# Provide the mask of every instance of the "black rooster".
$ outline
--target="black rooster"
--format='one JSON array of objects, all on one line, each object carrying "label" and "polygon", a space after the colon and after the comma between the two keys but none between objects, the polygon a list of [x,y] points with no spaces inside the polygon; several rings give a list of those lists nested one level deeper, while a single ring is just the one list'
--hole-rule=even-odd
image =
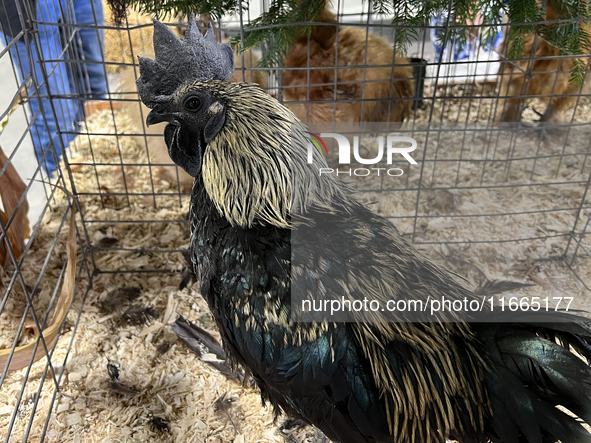
[{"label": "black rooster", "polygon": [[[317,174],[325,161],[315,152],[312,165],[307,162],[306,128],[285,107],[253,85],[226,82],[233,70],[231,48],[216,43],[211,30],[203,37],[191,19],[183,42],[164,25],[155,21],[155,60],[140,58],[139,92],[144,103],[151,108],[147,123],[169,122],[163,133],[172,159],[195,178],[191,206],[191,257],[202,288],[230,358],[250,372],[264,398],[279,410],[320,428],[331,440],[343,442],[444,442],[447,437],[462,442],[544,443],[549,442],[591,442],[591,436],[580,423],[591,423],[591,326],[586,320],[557,313],[545,316],[517,312],[505,322],[469,323],[442,317],[430,322],[384,322],[365,313],[352,322],[293,321],[292,291],[315,298],[361,300],[365,297],[383,302],[403,298],[422,300],[444,296],[451,301],[475,296],[407,243],[392,224],[361,205],[331,176]],[[556,406],[567,408],[577,419]]]}]

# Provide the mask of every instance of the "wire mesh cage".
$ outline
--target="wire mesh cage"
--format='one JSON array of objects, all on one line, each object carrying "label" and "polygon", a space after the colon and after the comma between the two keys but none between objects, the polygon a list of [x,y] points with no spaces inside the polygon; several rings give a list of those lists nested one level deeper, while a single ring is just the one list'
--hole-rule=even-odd
[{"label": "wire mesh cage", "polygon": [[[85,286],[89,281],[89,270],[76,248],[80,240],[74,215],[76,211],[75,198],[66,190],[67,171],[59,166],[58,160],[69,140],[51,125],[57,115],[74,120],[77,103],[81,103],[82,98],[63,99],[67,91],[66,65],[56,60],[62,58],[60,46],[39,46],[39,40],[58,39],[66,44],[72,41],[73,33],[54,34],[58,28],[39,24],[36,34],[31,32],[29,17],[32,13],[15,5],[7,6],[16,19],[2,23],[2,48],[0,55],[3,82],[2,105],[2,146],[0,150],[1,215],[0,228],[0,283],[2,293],[0,312],[2,327],[1,376],[3,412],[2,437],[8,441],[17,425],[22,439],[28,440],[32,433],[43,434],[47,431],[48,417],[64,374],[63,369],[73,342],[73,334],[65,335],[68,330],[74,329],[80,311],[71,306],[73,297],[84,296]],[[47,176],[48,165],[55,165],[53,176]],[[15,371],[20,373],[18,383],[11,383]],[[41,430],[33,430],[36,416]],[[45,19],[49,21],[49,10],[43,10]],[[69,310],[72,323],[65,321]],[[39,63],[40,59],[48,62],[42,67]],[[50,97],[49,90],[60,98]],[[58,340],[65,346],[58,349]]]},{"label": "wire mesh cage", "polygon": [[[203,393],[203,384],[220,390],[214,375],[191,375],[190,361],[135,360],[169,341],[164,326],[179,311],[211,327],[206,308],[195,294],[178,289],[189,239],[187,216],[192,178],[170,161],[160,126],[146,127],[147,108],[139,101],[134,81],[139,77],[137,55],[153,57],[151,17],[131,11],[123,27],[111,24],[107,7],[98,2],[57,1],[4,3],[7,20],[2,20],[3,47],[0,57],[3,72],[0,194],[2,205],[0,224],[0,434],[6,442],[113,440],[146,441],[154,435],[149,414],[156,413],[178,423],[167,438],[188,441],[212,436],[220,425],[211,414],[186,410],[187,397],[207,410],[213,401]],[[302,34],[278,65],[259,67],[269,48],[265,45],[235,53],[236,72],[231,80],[255,83],[282,102],[316,133],[343,132],[350,137],[374,134],[358,151],[360,158],[371,158],[376,133],[395,133],[415,138],[414,165],[400,156],[374,164],[384,172],[366,176],[364,164],[339,165],[335,148],[327,157],[333,172],[347,179],[361,201],[392,220],[408,239],[425,249],[429,256],[478,284],[506,277],[535,284],[527,294],[568,294],[578,298],[578,307],[588,308],[591,282],[589,129],[591,114],[586,86],[569,82],[574,58],[561,54],[540,36],[532,36],[521,59],[508,59],[506,41],[510,26],[500,18],[494,30],[477,22],[457,24],[462,34],[451,34],[449,13],[432,18],[415,35],[404,52],[393,49],[399,29],[388,16],[374,14],[371,3],[339,0],[328,6],[311,34]],[[200,16],[204,28],[211,20],[219,41],[235,37],[243,41],[247,28],[269,5],[264,0],[216,21]],[[121,310],[108,306],[113,293],[124,306],[130,285],[141,289],[140,301],[161,313],[135,323],[116,323]],[[130,367],[138,387],[126,401],[112,394],[106,363]],[[163,382],[167,389],[154,386],[154,372],[184,374]],[[180,37],[184,32],[184,15],[166,21]],[[222,433],[230,442],[239,431],[228,425]],[[201,386],[200,395],[186,386]],[[253,442],[260,429],[250,430]],[[269,418],[256,412],[262,424]],[[147,401],[159,394],[160,403]]]}]

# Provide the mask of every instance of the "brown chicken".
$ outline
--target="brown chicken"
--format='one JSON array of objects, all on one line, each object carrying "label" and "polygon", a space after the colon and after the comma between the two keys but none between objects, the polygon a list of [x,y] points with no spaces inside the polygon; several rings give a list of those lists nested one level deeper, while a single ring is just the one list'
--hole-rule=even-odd
[{"label": "brown chicken", "polygon": [[[581,91],[581,86],[569,82],[571,71],[575,57],[569,58],[558,58],[561,51],[538,35],[531,35],[527,37],[523,61],[517,61],[507,60],[502,63],[499,73],[500,97],[495,114],[495,122],[512,122],[521,120],[521,114],[525,106],[525,97],[530,96],[546,96],[539,98],[547,105],[540,121],[549,123],[564,122],[567,118],[564,112],[574,106],[577,96]],[[546,11],[546,20],[555,20],[559,17],[552,5],[552,1],[548,0]],[[591,32],[591,24],[585,22],[584,27],[587,32]],[[507,53],[508,45],[506,40],[503,53]],[[581,59],[587,63],[587,57]]]},{"label": "brown chicken", "polygon": [[[348,27],[320,25],[315,28],[309,38],[305,35],[299,35],[296,42],[284,59],[284,68],[297,68],[308,67],[313,68],[308,70],[285,70],[283,76],[283,95],[285,104],[300,120],[310,122],[402,122],[411,114],[414,94],[413,72],[409,60],[394,52],[391,44],[386,39],[360,28]],[[322,23],[337,23],[336,17],[327,4],[319,19]],[[351,69],[335,69],[334,66],[351,66]],[[324,66],[328,69],[313,69]],[[311,103],[289,103],[296,101]],[[335,64],[335,51],[338,60]],[[335,89],[335,70],[337,76]]]},{"label": "brown chicken", "polygon": [[[193,184],[193,178],[180,168],[173,165],[163,138],[161,129],[157,127],[147,127],[144,123],[150,110],[140,102],[135,82],[136,75],[133,69],[127,69],[120,74],[119,89],[122,98],[127,101],[122,102],[122,107],[128,114],[136,126],[136,134],[142,134],[135,137],[137,143],[141,146],[147,145],[151,164],[168,164],[172,165],[159,167],[157,173],[160,178],[175,183],[177,182],[177,172],[180,187],[182,191],[189,192]],[[259,59],[252,50],[246,50],[243,55],[239,53],[235,53],[235,71],[230,81],[239,82],[254,83],[265,89],[268,83],[267,76],[264,72],[256,70],[245,70],[243,75],[242,65],[246,68],[256,67]],[[155,57],[152,47],[134,53],[147,57]],[[152,39],[152,27],[142,29],[148,42]]]}]

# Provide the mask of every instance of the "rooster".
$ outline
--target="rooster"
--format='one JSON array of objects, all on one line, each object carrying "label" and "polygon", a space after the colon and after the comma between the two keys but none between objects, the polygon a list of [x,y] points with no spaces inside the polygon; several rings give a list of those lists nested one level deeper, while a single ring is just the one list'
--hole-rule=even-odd
[{"label": "rooster", "polygon": [[[319,299],[356,301],[368,298],[379,303],[407,298],[424,301],[431,297],[472,301],[475,295],[444,270],[428,260],[401,236],[395,226],[356,201],[334,176],[317,173],[327,163],[316,150],[308,151],[306,127],[285,107],[253,84],[228,82],[234,69],[232,48],[216,42],[211,30],[203,37],[191,19],[183,42],[166,27],[156,21],[154,34],[155,60],[140,58],[139,95],[151,110],[146,123],[168,122],[163,134],[172,160],[194,178],[190,209],[191,259],[229,359],[243,367],[260,388],[262,398],[280,412],[320,428],[332,441],[348,443],[379,442],[418,443],[454,439],[462,443],[488,442],[507,443],[590,442],[591,436],[580,423],[591,423],[591,325],[587,320],[564,313],[541,314],[520,312],[501,317],[496,311],[485,312],[488,323],[467,322],[454,314],[418,319],[399,317],[390,322],[368,312],[354,313],[348,322],[328,318],[302,319],[293,295]],[[558,407],[567,408],[577,419]]]},{"label": "rooster", "polygon": [[[134,69],[127,69],[119,74],[119,91],[123,99],[122,107],[137,126],[134,131],[139,135],[135,136],[136,142],[141,146],[147,146],[151,164],[170,164],[170,158],[159,128],[144,127],[142,123],[150,111],[139,101],[135,85],[136,75]],[[242,54],[236,51],[235,56],[236,69],[230,81],[255,83],[263,89],[267,87],[268,82],[267,75],[261,71],[250,69],[257,65],[259,59],[252,50],[247,50]],[[175,184],[178,176],[178,182],[182,191],[190,192],[193,179],[180,168],[172,166],[159,167],[159,177]],[[155,56],[149,49],[138,51],[142,48],[133,48],[135,52],[147,57]],[[147,38],[151,38],[151,27],[142,29]]]}]

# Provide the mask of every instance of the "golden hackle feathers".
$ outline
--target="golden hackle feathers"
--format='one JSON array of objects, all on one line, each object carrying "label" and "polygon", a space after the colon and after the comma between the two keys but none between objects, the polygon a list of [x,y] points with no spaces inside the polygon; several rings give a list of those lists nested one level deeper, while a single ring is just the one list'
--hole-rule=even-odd
[{"label": "golden hackle feathers", "polygon": [[[304,134],[305,129],[293,114],[284,107],[277,107],[276,101],[256,86],[245,84],[234,84],[214,81],[190,86],[178,92],[177,97],[190,89],[204,87],[214,91],[221,98],[226,101],[226,123],[215,139],[210,142],[204,154],[202,175],[206,191],[222,215],[235,226],[250,227],[257,223],[265,222],[278,227],[291,227],[290,216],[293,212],[301,212],[309,202],[325,201],[342,192],[335,180],[323,181],[307,167],[307,141]],[[325,165],[324,158],[315,155],[314,160],[318,167]],[[245,115],[252,116],[248,121],[244,120]]]},{"label": "golden hackle feathers", "polygon": [[[428,441],[444,441],[441,430],[451,429],[459,423],[459,415],[458,404],[449,400],[455,398],[465,398],[479,405],[475,414],[469,406],[465,408],[469,415],[472,428],[482,430],[485,418],[489,412],[486,407],[486,393],[476,384],[474,389],[469,380],[482,380],[487,363],[481,358],[470,343],[473,337],[466,323],[442,323],[424,324],[402,323],[352,323],[351,328],[354,332],[364,354],[371,363],[372,374],[382,395],[387,408],[390,431],[395,441]],[[412,360],[399,368],[402,375],[402,380],[395,375],[383,344],[395,341],[409,343],[421,356],[421,360],[413,353]],[[457,368],[462,367],[458,350],[452,339],[454,335],[465,336],[468,353],[473,359],[470,373],[457,372]],[[442,391],[434,388],[433,373],[443,387]]]}]

